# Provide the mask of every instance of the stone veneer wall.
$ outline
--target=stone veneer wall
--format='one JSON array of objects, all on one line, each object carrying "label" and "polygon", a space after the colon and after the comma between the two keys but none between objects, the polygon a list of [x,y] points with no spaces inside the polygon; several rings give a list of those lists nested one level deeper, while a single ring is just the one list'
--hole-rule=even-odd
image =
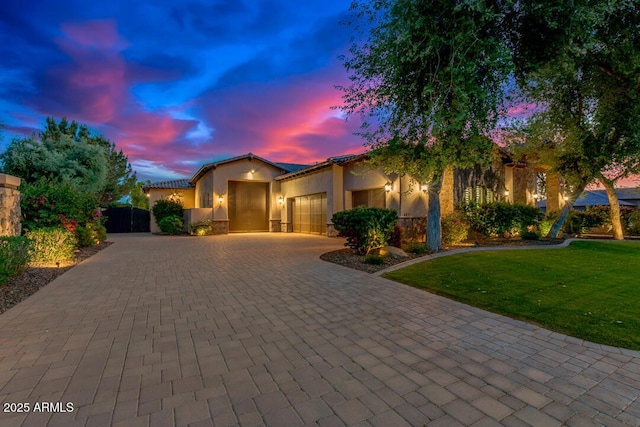
[{"label": "stone veneer wall", "polygon": [[406,241],[411,241],[424,242],[426,236],[427,218],[423,217],[402,217],[398,219],[398,223],[403,229],[403,234],[402,238]]},{"label": "stone veneer wall", "polygon": [[229,232],[229,221],[227,220],[213,220],[212,225],[212,231],[214,235],[217,234],[228,234]]},{"label": "stone veneer wall", "polygon": [[282,228],[281,224],[281,220],[277,219],[279,220],[270,220],[270,232],[281,232],[281,228]]},{"label": "stone veneer wall", "polygon": [[21,232],[21,220],[20,193],[17,189],[21,182],[20,178],[4,174],[0,174],[0,236],[18,236]]}]

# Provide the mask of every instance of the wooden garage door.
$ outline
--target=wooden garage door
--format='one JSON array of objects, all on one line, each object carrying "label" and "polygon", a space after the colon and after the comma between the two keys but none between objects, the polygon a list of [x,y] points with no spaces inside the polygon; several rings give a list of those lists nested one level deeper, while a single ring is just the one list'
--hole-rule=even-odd
[{"label": "wooden garage door", "polygon": [[229,195],[228,199],[229,213],[229,232],[248,232],[269,231],[268,214],[268,183],[229,181],[228,184]]},{"label": "wooden garage door", "polygon": [[327,204],[326,193],[298,197],[294,198],[292,215],[293,229],[294,232],[315,234],[326,234],[326,225],[327,219],[326,215],[327,209]]}]

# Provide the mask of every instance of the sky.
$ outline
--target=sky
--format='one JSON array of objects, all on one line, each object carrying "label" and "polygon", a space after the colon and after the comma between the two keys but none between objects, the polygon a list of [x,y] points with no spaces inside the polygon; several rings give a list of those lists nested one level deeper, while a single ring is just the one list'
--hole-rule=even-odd
[{"label": "sky", "polygon": [[47,115],[87,124],[92,131],[103,134],[127,155],[139,179],[163,180],[189,177],[204,163],[251,152],[275,162],[312,164],[333,156],[364,151],[362,138],[353,135],[360,126],[356,119],[345,120],[340,111],[329,108],[341,103],[341,94],[334,86],[349,82],[339,56],[347,53],[353,31],[342,23],[349,15],[349,0],[221,0],[111,0],[97,3],[83,0],[22,0],[0,2],[0,123],[4,126],[0,138],[0,152],[14,139],[43,130]]}]

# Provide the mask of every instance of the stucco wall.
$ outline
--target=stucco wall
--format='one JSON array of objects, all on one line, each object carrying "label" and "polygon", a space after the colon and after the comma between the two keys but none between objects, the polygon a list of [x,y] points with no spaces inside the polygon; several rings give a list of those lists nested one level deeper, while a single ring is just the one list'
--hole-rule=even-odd
[{"label": "stucco wall", "polygon": [[285,201],[284,205],[281,209],[281,221],[285,224],[283,231],[290,230],[291,218],[291,201],[296,197],[322,193],[326,193],[327,197],[327,222],[329,222],[334,212],[334,171],[332,167],[328,167],[317,171],[286,180],[280,181],[280,191]]},{"label": "stucco wall", "polygon": [[161,231],[158,226],[155,220],[152,209],[156,201],[165,198],[172,196],[177,197],[182,202],[185,209],[195,208],[195,191],[192,187],[191,189],[149,189],[149,204],[151,212],[150,231],[153,233],[157,233]]},{"label": "stucco wall", "polygon": [[195,208],[210,208],[214,206],[218,198],[214,198],[213,191],[213,170],[210,170],[200,179],[196,182],[194,195],[195,199]]},{"label": "stucco wall", "polygon": [[[213,170],[213,198],[214,220],[228,220],[228,181],[235,181],[258,182],[269,183],[269,203],[268,207],[270,220],[279,220],[282,210],[278,202],[278,198],[280,195],[280,183],[274,182],[274,178],[282,174],[281,170],[256,159],[251,160],[247,159],[240,160],[220,165]],[[222,197],[222,203],[218,202],[220,197]],[[211,181],[210,176],[207,180]]]},{"label": "stucco wall", "polygon": [[20,178],[4,174],[0,174],[0,236],[18,236],[21,232],[21,220],[20,193],[17,189],[21,182]]}]

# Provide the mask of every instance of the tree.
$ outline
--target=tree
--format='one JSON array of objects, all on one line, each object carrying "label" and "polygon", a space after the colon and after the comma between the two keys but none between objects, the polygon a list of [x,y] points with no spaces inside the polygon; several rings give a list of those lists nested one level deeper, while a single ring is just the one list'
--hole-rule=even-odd
[{"label": "tree", "polygon": [[74,121],[68,123],[65,117],[58,122],[53,118],[49,116],[46,120],[46,126],[44,131],[40,135],[40,140],[57,140],[67,136],[78,142],[85,141],[89,144],[100,148],[105,152],[106,168],[106,177],[104,188],[99,192],[98,196],[101,206],[106,206],[111,202],[116,201],[128,194],[133,188],[136,182],[136,175],[128,161],[127,156],[121,151],[116,150],[115,144],[99,134],[91,134],[87,126],[79,124]]},{"label": "tree", "polygon": [[149,199],[145,193],[144,194],[143,186],[152,183],[148,180],[145,182],[137,182],[134,186],[130,192],[130,196],[131,202],[132,207],[149,210]]},{"label": "tree", "polygon": [[599,180],[607,191],[611,207],[611,218],[616,239],[623,239],[619,205],[614,187],[617,180],[640,171],[640,8],[635,0],[621,0],[605,2],[589,0],[550,4],[532,0],[523,0],[519,4],[514,36],[516,75],[524,97],[537,103],[540,108],[528,125],[528,151],[536,153],[542,161],[564,176],[574,190],[549,235],[557,235],[576,198],[593,179]]},{"label": "tree", "polygon": [[355,16],[353,24],[364,40],[356,40],[343,60],[351,82],[349,86],[337,88],[343,91],[343,104],[340,108],[348,117],[358,113],[363,119],[361,135],[372,150],[372,156],[381,158],[383,163],[393,166],[399,174],[411,173],[429,182],[427,233],[427,246],[434,251],[441,249],[439,192],[445,167],[469,167],[475,163],[488,163],[492,142],[488,136],[500,115],[505,83],[511,71],[511,55],[504,28],[508,27],[510,1],[469,0],[459,1],[381,0],[375,2],[353,1],[352,6]]},{"label": "tree", "polygon": [[33,183],[41,179],[45,179],[51,182],[71,183],[81,189],[98,195],[104,188],[107,175],[105,153],[101,148],[82,142],[75,141],[67,135],[63,135],[57,139],[47,138],[43,140],[39,140],[34,137],[18,139],[14,139],[0,157],[3,163],[3,172],[20,177],[26,183]]}]

